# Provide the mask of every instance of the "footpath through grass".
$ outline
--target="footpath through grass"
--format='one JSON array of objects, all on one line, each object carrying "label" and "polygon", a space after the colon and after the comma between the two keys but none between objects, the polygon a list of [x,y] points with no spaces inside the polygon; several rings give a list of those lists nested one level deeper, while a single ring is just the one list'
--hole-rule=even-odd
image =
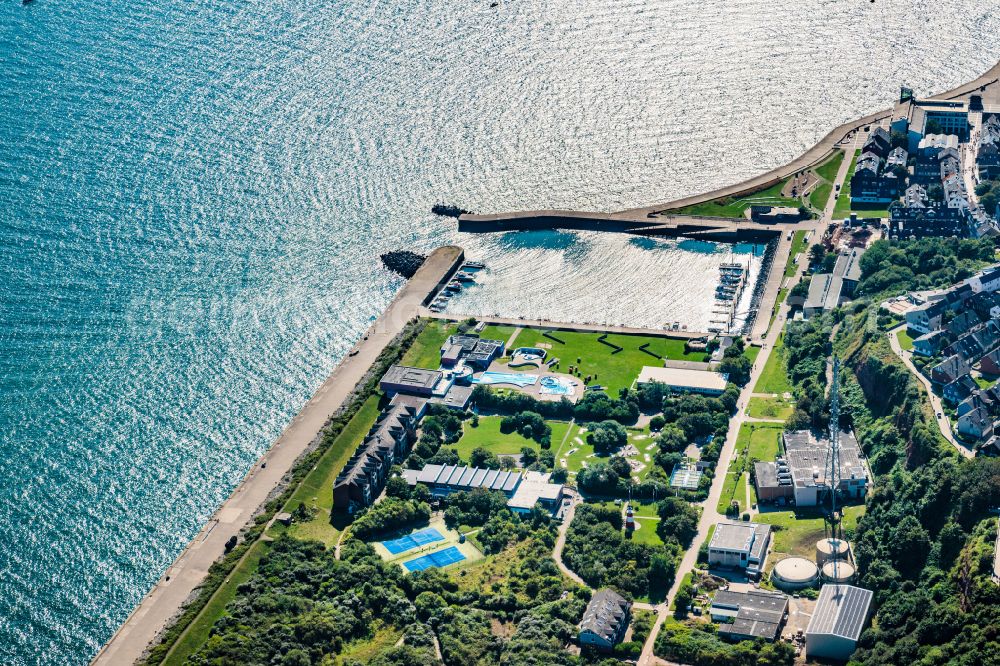
[{"label": "footpath through grass", "polygon": [[812,171],[820,178],[820,182],[812,191],[809,196],[811,206],[822,213],[829,201],[829,198],[833,190],[835,180],[843,161],[845,155],[843,151],[837,151],[832,157]]},{"label": "footpath through grass", "polygon": [[795,275],[798,265],[795,261],[796,256],[805,251],[806,239],[806,230],[799,230],[794,233],[789,255],[787,259],[784,273],[785,277],[791,277]]}]

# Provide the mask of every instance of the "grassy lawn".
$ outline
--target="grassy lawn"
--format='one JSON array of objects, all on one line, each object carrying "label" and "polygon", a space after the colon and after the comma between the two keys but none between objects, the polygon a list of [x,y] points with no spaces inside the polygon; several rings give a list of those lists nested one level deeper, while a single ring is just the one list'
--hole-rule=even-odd
[{"label": "grassy lawn", "polygon": [[745,493],[737,490],[742,489],[744,456],[741,454],[731,461],[730,465],[727,471],[722,491],[717,506],[717,511],[721,514],[725,514],[727,509],[731,504],[733,500],[738,502],[742,510],[745,510]]},{"label": "grassy lawn", "polygon": [[806,230],[799,230],[794,233],[789,255],[786,261],[784,276],[791,277],[795,274],[797,267],[795,260],[796,256],[805,250],[806,242]]},{"label": "grassy lawn", "polygon": [[887,206],[889,204],[858,204],[852,207],[852,212],[857,213],[858,217],[870,217],[889,218],[889,213]]},{"label": "grassy lawn", "polygon": [[[508,325],[487,325],[479,334],[482,339],[492,339],[501,340],[506,344],[510,337],[518,327]],[[515,347],[519,342],[515,340]]]},{"label": "grassy lawn", "polygon": [[978,386],[982,389],[988,389],[998,382],[998,377],[994,375],[984,375],[980,373],[974,373],[973,377]]},{"label": "grassy lawn", "polygon": [[906,329],[902,329],[897,332],[896,336],[901,348],[905,351],[911,351],[913,348],[913,338],[908,333]]},{"label": "grassy lawn", "polygon": [[814,169],[814,172],[821,178],[830,182],[834,182],[841,166],[845,155],[843,151],[838,150],[830,159]]},{"label": "grassy lawn", "polygon": [[[539,452],[540,446],[538,442],[525,438],[517,432],[506,434],[500,432],[501,416],[481,416],[478,427],[472,427],[469,421],[464,422],[462,438],[455,445],[445,444],[446,448],[455,448],[462,459],[467,461],[473,449],[483,447],[498,455],[511,454],[519,454],[522,448],[527,446]],[[569,427],[569,423],[560,421],[549,421],[552,431],[552,446],[557,447],[564,437]]]},{"label": "grassy lawn", "polygon": [[764,398],[754,397],[750,399],[747,410],[747,415],[753,418],[787,420],[794,412],[794,404],[781,398]]},{"label": "grassy lawn", "polygon": [[[758,514],[755,518],[755,522],[766,523],[774,526],[774,549],[775,553],[803,556],[812,559],[815,553],[815,542],[827,535],[824,519],[818,509],[802,509],[797,511],[768,511]],[[847,538],[852,537],[859,518],[864,512],[864,504],[845,507],[842,527]],[[772,558],[773,563],[779,558]]]},{"label": "grassy lawn", "polygon": [[787,375],[784,344],[782,335],[769,356],[766,364],[754,389],[754,393],[784,394],[793,391]]},{"label": "grassy lawn", "polygon": [[449,336],[457,332],[457,324],[438,320],[429,320],[424,329],[406,352],[401,361],[402,365],[432,369],[437,369],[440,364],[440,349]]},{"label": "grassy lawn", "polygon": [[789,179],[785,179],[765,189],[738,199],[726,197],[667,211],[673,214],[718,217],[741,218],[751,205],[758,204],[781,206],[797,207],[802,203],[797,199],[783,197],[780,193]]},{"label": "grassy lawn", "polygon": [[636,543],[652,545],[663,545],[663,540],[657,535],[656,529],[659,521],[647,519],[643,520],[637,518],[639,529],[635,530],[632,534],[631,540]]},{"label": "grassy lawn", "polygon": [[745,429],[749,428],[747,445],[749,458],[766,461],[772,460],[780,452],[783,429],[782,425],[748,424],[744,424],[741,429],[741,438]]},{"label": "grassy lawn", "polygon": [[573,430],[565,444],[556,456],[556,465],[562,465],[562,459],[566,461],[566,469],[573,475],[586,465],[602,460],[607,460],[607,456],[592,457],[594,453],[593,447],[586,442],[586,433],[578,426],[574,426]]},{"label": "grassy lawn", "polygon": [[833,189],[833,182],[822,181],[810,192],[809,197],[810,205],[815,209],[820,212],[824,210],[828,202]]},{"label": "grassy lawn", "polygon": [[179,666],[185,663],[190,656],[207,641],[212,627],[219,618],[223,616],[226,606],[235,598],[238,587],[247,581],[256,569],[261,558],[270,546],[267,541],[257,541],[249,550],[241,564],[235,568],[228,578],[220,587],[176,643],[163,662],[164,666]]},{"label": "grassy lawn", "polygon": [[544,336],[545,329],[524,328],[515,341],[515,346],[538,346],[547,350],[550,358],[555,357],[560,360],[558,367],[561,372],[568,372],[569,366],[578,366],[581,377],[592,376],[592,382],[605,386],[611,396],[616,396],[620,388],[630,387],[644,366],[663,366],[662,360],[639,349],[643,345],[648,344],[649,351],[662,357],[676,360],[705,361],[709,356],[702,353],[685,354],[685,340],[678,338],[616,334],[607,336],[606,341],[624,349],[614,354],[612,347],[598,341],[600,335],[596,333],[564,331],[550,331],[551,335],[562,342]]},{"label": "grassy lawn", "polygon": [[850,182],[855,170],[857,161],[861,153],[861,150],[856,150],[853,156],[842,187],[837,200],[833,215],[835,219],[843,218],[848,216],[851,210],[850,193],[851,195]]},{"label": "grassy lawn", "polygon": [[[301,502],[316,509],[316,515],[309,522],[293,523],[287,530],[290,535],[302,539],[314,539],[324,542],[328,548],[337,542],[339,530],[329,523],[333,505],[332,488],[334,480],[361,441],[375,422],[379,414],[378,396],[371,396],[340,433],[332,445],[309,474],[303,480],[284,507],[284,511],[292,511]],[[285,529],[276,523],[273,529]]]},{"label": "grassy lawn", "polygon": [[749,359],[751,363],[755,362],[762,348],[756,345],[746,346],[744,353],[744,356]]}]

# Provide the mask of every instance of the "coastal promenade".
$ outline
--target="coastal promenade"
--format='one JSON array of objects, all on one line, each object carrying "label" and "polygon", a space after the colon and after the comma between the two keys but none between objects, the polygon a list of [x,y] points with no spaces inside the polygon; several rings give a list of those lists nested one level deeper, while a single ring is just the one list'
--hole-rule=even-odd
[{"label": "coastal promenade", "polygon": [[649,328],[631,327],[594,323],[574,323],[499,317],[486,315],[466,315],[451,313],[439,313],[428,310],[421,315],[437,319],[454,321],[459,320],[467,316],[471,316],[484,323],[498,325],[585,332],[594,332],[615,334],[654,335],[673,338],[695,339],[705,337],[708,333],[683,330],[669,330],[657,328]]},{"label": "coastal promenade", "polygon": [[333,414],[341,407],[368,372],[380,353],[397,337],[407,323],[421,314],[431,295],[456,271],[464,257],[463,249],[455,246],[445,246],[434,251],[357,344],[319,388],[271,447],[253,466],[242,482],[179,556],[124,623],[95,657],[92,664],[104,666],[121,666],[138,661],[149,645],[180,611],[207,574],[209,567],[225,553],[225,544],[232,537],[237,535],[274,491],[283,483],[298,458],[310,449]]}]

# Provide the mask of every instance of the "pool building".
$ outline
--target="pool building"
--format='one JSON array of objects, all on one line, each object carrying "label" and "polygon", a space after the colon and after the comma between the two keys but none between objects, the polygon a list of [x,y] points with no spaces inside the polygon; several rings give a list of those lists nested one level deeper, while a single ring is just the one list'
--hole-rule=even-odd
[{"label": "pool building", "polygon": [[421,470],[403,470],[403,477],[411,487],[419,483],[427,486],[433,496],[442,498],[459,491],[469,491],[479,488],[502,492],[508,497],[508,507],[519,513],[528,513],[537,504],[554,513],[560,508],[565,489],[563,485],[550,482],[550,475],[534,471],[517,472],[452,465],[428,464]]},{"label": "pool building", "polygon": [[502,340],[482,339],[478,335],[466,334],[451,335],[441,348],[441,366],[445,368],[453,368],[463,364],[475,369],[486,369],[494,359],[504,354],[505,344]]}]

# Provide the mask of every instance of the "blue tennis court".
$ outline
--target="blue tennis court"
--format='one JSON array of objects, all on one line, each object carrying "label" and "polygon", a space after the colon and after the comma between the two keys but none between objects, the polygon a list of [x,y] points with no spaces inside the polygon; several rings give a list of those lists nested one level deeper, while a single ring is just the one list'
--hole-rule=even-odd
[{"label": "blue tennis court", "polygon": [[444,538],[436,528],[426,528],[397,539],[382,542],[382,544],[390,553],[394,555],[431,543],[444,540]]},{"label": "blue tennis court", "polygon": [[415,558],[404,563],[405,568],[410,572],[419,571],[433,567],[444,567],[466,559],[465,557],[457,547],[453,546],[442,550]]}]

